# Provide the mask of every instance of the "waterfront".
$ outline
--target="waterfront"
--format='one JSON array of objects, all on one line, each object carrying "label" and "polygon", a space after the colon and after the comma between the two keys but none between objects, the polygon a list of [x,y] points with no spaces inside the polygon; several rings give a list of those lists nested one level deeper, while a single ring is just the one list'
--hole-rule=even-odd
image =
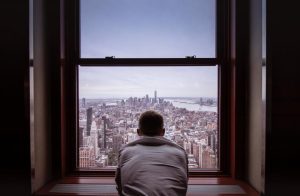
[{"label": "waterfront", "polygon": [[197,103],[192,102],[188,102],[188,101],[183,99],[179,100],[173,99],[165,99],[165,101],[168,101],[172,103],[175,107],[187,109],[189,111],[204,111],[213,112],[217,112],[217,107],[215,106],[211,106],[201,105]]}]

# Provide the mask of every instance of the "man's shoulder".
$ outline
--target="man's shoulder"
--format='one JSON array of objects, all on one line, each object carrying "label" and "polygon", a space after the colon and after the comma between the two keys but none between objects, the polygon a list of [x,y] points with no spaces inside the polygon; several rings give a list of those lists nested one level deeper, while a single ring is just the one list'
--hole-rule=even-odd
[{"label": "man's shoulder", "polygon": [[139,139],[125,145],[120,149],[120,151],[124,151],[123,150],[128,148],[138,146],[136,145],[149,146],[159,146],[166,145],[172,148],[177,148],[179,150],[183,151],[185,154],[185,150],[182,147],[170,140],[166,138],[162,137],[152,137],[144,136]]}]

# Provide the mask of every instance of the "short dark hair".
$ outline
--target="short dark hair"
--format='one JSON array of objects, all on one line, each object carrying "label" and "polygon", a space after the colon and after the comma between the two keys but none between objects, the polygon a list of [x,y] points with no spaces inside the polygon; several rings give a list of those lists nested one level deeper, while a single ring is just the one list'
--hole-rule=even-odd
[{"label": "short dark hair", "polygon": [[143,113],[141,115],[139,119],[139,128],[143,135],[150,136],[156,136],[160,134],[161,129],[163,129],[163,117],[159,113],[150,110]]}]

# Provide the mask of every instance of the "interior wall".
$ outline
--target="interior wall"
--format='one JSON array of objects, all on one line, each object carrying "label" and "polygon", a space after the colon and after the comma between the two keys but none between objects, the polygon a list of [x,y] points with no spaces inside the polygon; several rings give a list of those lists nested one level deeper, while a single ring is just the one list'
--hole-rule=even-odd
[{"label": "interior wall", "polygon": [[33,192],[34,192],[42,188],[45,184],[58,177],[60,173],[60,141],[59,137],[60,131],[60,79],[59,71],[60,67],[60,33],[59,28],[60,24],[59,17],[60,10],[59,1],[47,0],[33,0],[33,63],[34,71],[34,138],[33,155],[34,165]]},{"label": "interior wall", "polygon": [[49,101],[50,102],[48,93],[50,88],[49,73],[49,66],[47,50],[47,40],[46,35],[47,27],[45,16],[45,0],[41,0],[39,1],[34,1],[33,10],[34,13],[33,22],[34,27],[33,28],[34,33],[33,48],[34,53],[33,57],[34,73],[34,160],[35,164],[34,165],[35,175],[33,179],[33,191],[37,190],[52,179],[52,156],[51,149],[52,145],[51,140],[50,111]]},{"label": "interior wall", "polygon": [[262,25],[261,2],[260,0],[245,0],[241,1],[235,0],[231,0],[231,7],[231,26],[232,24],[231,32],[232,37],[231,50],[231,57],[234,70],[233,74],[237,81],[235,85],[236,103],[237,108],[235,110],[236,144],[238,147],[235,151],[235,159],[238,161],[235,165],[235,178],[247,181],[250,185],[260,192],[262,190],[261,186],[262,180],[261,174],[262,166],[262,125]]},{"label": "interior wall", "polygon": [[17,196],[19,195],[26,196],[31,194],[31,188],[30,181],[31,177],[30,166],[30,133],[29,110],[29,43],[28,39],[29,35],[29,14],[28,10],[29,4],[28,0],[12,0],[8,1],[0,1],[0,15],[1,25],[0,36],[1,62],[0,75],[1,83],[0,81],[1,117],[0,136],[1,140],[0,145],[1,152],[0,171],[0,195],[6,195]]},{"label": "interior wall", "polygon": [[266,139],[266,126],[267,122],[266,109],[266,93],[267,85],[266,78],[267,80],[266,73],[267,66],[266,61],[266,0],[262,0],[262,57],[263,61],[262,66],[262,115],[262,139],[261,143],[262,147],[261,166],[261,194],[262,196],[265,192],[265,165]]},{"label": "interior wall", "polygon": [[247,72],[248,83],[247,102],[247,116],[248,116],[246,124],[247,125],[246,142],[246,179],[257,191],[261,192],[261,174],[262,152],[263,148],[262,143],[262,80],[262,4],[261,0],[251,0],[250,3],[249,32],[250,30],[249,39],[249,64]]},{"label": "interior wall", "polygon": [[277,196],[278,195],[299,195],[299,191],[300,183],[299,179],[300,171],[300,158],[299,154],[300,150],[299,140],[300,136],[300,125],[299,121],[300,117],[300,67],[299,62],[300,40],[300,15],[298,1],[290,1],[286,2],[267,0],[267,7],[266,20],[267,25],[266,30],[267,45],[266,43],[267,87],[267,96],[266,94],[267,105],[266,118],[267,116],[266,134],[265,191],[265,195]]},{"label": "interior wall", "polygon": [[230,50],[232,71],[231,72],[232,84],[232,95],[234,98],[232,105],[234,105],[232,116],[234,116],[234,120],[231,129],[235,130],[232,138],[231,138],[234,142],[233,153],[234,155],[232,159],[234,162],[233,168],[231,174],[234,178],[245,180],[246,166],[246,144],[246,135],[247,109],[246,105],[248,89],[247,82],[247,70],[249,62],[249,0],[245,0],[241,1],[237,0],[231,0],[231,41]]}]

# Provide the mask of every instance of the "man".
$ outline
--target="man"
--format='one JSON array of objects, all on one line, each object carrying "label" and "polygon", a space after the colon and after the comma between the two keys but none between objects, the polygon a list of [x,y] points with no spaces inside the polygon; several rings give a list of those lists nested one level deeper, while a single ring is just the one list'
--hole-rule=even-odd
[{"label": "man", "polygon": [[159,114],[153,111],[146,111],[141,116],[139,120],[139,128],[137,129],[137,133],[141,138],[133,142],[126,145],[120,149],[119,154],[118,166],[115,179],[117,184],[117,189],[120,195],[149,195],[158,196],[169,195],[173,196],[180,195],[186,195],[187,190],[188,172],[188,161],[184,149],[171,141],[164,138],[165,129],[163,127],[163,117]]}]

